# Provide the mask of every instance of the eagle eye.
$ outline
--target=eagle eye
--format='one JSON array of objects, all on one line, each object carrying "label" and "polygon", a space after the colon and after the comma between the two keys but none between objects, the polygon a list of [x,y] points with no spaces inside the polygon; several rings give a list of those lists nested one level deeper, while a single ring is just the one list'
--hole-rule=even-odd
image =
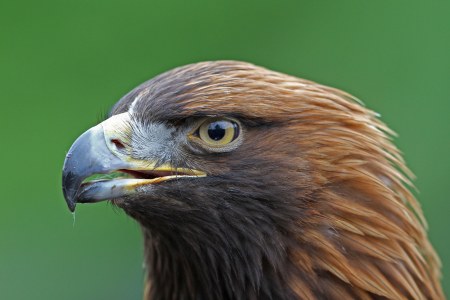
[{"label": "eagle eye", "polygon": [[203,143],[206,147],[212,150],[219,150],[224,147],[228,147],[239,137],[240,133],[240,129],[238,123],[232,120],[223,118],[215,118],[213,119],[209,119],[203,122],[197,130],[195,134]]}]

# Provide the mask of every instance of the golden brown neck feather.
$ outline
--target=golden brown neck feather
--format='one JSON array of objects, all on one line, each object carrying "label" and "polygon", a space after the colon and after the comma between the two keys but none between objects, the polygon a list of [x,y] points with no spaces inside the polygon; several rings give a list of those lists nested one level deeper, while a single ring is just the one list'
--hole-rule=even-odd
[{"label": "golden brown neck feather", "polygon": [[[407,187],[412,185],[409,180],[410,172],[405,165],[399,152],[389,139],[389,129],[374,117],[374,113],[349,100],[347,96],[335,91],[331,94],[325,91],[309,101],[310,108],[306,114],[301,114],[302,123],[307,125],[298,126],[304,137],[299,142],[301,149],[307,152],[307,156],[316,174],[316,181],[322,187],[314,210],[316,214],[311,218],[313,224],[308,234],[298,237],[313,246],[314,250],[301,260],[310,260],[308,268],[318,272],[328,272],[334,275],[337,280],[331,280],[324,286],[330,294],[344,299],[353,297],[370,298],[371,293],[391,299],[444,299],[439,281],[440,275],[440,262],[426,236],[426,224],[420,206]],[[298,289],[300,294],[308,298],[307,288]],[[346,288],[347,284],[351,286],[350,290]]]}]

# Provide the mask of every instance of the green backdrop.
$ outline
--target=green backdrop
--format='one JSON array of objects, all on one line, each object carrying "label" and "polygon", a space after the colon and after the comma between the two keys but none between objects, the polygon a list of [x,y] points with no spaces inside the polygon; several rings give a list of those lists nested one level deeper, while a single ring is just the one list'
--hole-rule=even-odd
[{"label": "green backdrop", "polygon": [[202,60],[231,59],[243,60],[340,88],[355,94],[371,108],[381,113],[382,119],[400,134],[396,141],[417,178],[420,199],[429,222],[430,237],[443,261],[443,284],[450,294],[450,181],[450,1],[443,1],[261,1],[196,1],[40,0],[1,0],[0,5],[0,77],[1,121],[0,293],[0,299],[140,299],[142,295],[142,247],[138,225],[106,203],[88,206],[80,205],[74,217],[67,210],[61,191],[61,169],[66,151],[77,136],[100,120],[114,102],[137,84],[173,67]]}]

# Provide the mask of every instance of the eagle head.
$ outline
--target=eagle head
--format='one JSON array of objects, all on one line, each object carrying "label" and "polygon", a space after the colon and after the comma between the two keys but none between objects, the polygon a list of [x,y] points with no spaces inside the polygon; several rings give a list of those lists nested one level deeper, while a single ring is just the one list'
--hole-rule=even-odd
[{"label": "eagle head", "polygon": [[390,141],[391,131],[352,96],[336,89],[241,62],[217,61],[193,64],[166,72],[140,85],[117,102],[106,120],[82,134],[68,151],[63,170],[63,192],[69,208],[73,211],[77,203],[90,203],[108,200],[140,223],[143,229],[147,273],[145,299],[443,299],[439,281],[439,261],[426,236],[425,223],[420,207],[409,189],[411,176],[399,152]]}]

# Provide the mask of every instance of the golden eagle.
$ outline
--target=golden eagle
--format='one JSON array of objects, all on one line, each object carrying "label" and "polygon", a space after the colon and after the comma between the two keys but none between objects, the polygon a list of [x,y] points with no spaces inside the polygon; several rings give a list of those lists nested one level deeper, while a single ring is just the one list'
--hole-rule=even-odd
[{"label": "golden eagle", "polygon": [[109,200],[141,224],[144,238],[146,271],[145,299],[444,299],[440,283],[440,262],[426,236],[425,222],[420,206],[410,191],[410,172],[390,138],[392,132],[352,96],[339,90],[243,62],[216,61],[193,64],[166,72],[142,84],[123,97],[112,109],[108,119],[87,131],[76,140],[67,155],[63,172],[63,191],[69,208],[73,211],[77,203],[90,203]]}]

